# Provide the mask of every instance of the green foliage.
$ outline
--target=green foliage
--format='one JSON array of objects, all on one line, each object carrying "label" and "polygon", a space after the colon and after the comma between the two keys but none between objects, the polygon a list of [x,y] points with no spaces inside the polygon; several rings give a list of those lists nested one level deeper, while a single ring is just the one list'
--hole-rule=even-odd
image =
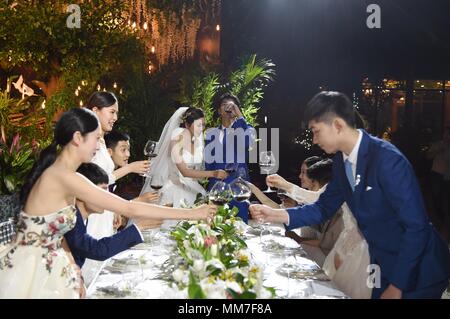
[{"label": "green foliage", "polygon": [[0,194],[11,194],[17,192],[23,184],[25,177],[31,169],[36,158],[36,152],[39,146],[36,142],[30,143],[24,142],[19,134],[16,134],[10,141],[10,143],[4,143],[0,142]]},{"label": "green foliage", "polygon": [[240,98],[242,112],[244,116],[252,125],[256,126],[257,122],[257,113],[259,109],[258,105],[264,97],[264,89],[274,80],[275,72],[274,68],[275,64],[268,59],[257,60],[255,53],[249,57],[243,59],[241,67],[230,75],[230,79],[226,86],[229,92]]},{"label": "green foliage", "polygon": [[[67,5],[75,1],[48,1],[37,4],[31,4],[27,1],[3,1],[0,5],[0,55],[1,67],[8,72],[18,67],[26,68],[34,79],[46,83],[53,78],[57,81],[54,89],[58,91],[47,103],[47,112],[49,120],[58,109],[68,109],[78,105],[80,99],[86,101],[88,96],[95,88],[99,79],[119,65],[127,57],[121,49],[130,43],[138,47],[142,45],[129,29],[124,21],[122,13],[126,8],[126,2],[116,0],[108,3],[101,1],[78,1],[81,11],[81,28],[67,28],[66,21],[69,15],[66,11]],[[75,96],[74,92],[84,79],[86,84],[79,98]]]},{"label": "green foliage", "polygon": [[[33,139],[39,141],[47,139],[48,133],[51,129],[49,123],[45,121],[45,112],[41,107],[44,100],[43,98],[38,96],[26,97],[23,99],[12,98],[10,93],[6,90],[0,92],[0,125],[2,132],[3,143],[6,143],[6,140],[19,132],[22,139],[26,142],[31,142]],[[7,78],[8,85],[18,76]]]},{"label": "green foliage", "polygon": [[259,104],[262,100],[264,96],[264,89],[274,80],[275,72],[274,67],[276,66],[270,60],[266,59],[257,60],[256,54],[242,60],[241,66],[230,74],[228,78],[221,83],[218,75],[213,72],[205,75],[199,78],[194,76],[192,80],[182,79],[180,82],[180,94],[178,99],[181,103],[190,105],[201,108],[205,113],[205,119],[207,127],[212,127],[218,125],[218,119],[214,119],[214,100],[221,94],[228,92],[236,96],[240,99],[242,112],[247,121],[253,126],[257,126],[257,113],[259,109]]},{"label": "green foliage", "polygon": [[211,107],[213,103],[214,97],[216,96],[219,86],[219,76],[215,73],[211,73],[202,79],[195,81],[194,86],[194,91],[192,97],[192,106],[199,108],[203,110],[205,114],[205,121],[207,126],[214,126],[214,108]]},{"label": "green foliage", "polygon": [[188,296],[191,299],[206,299],[206,295],[204,293],[195,276],[191,271],[189,274]]}]

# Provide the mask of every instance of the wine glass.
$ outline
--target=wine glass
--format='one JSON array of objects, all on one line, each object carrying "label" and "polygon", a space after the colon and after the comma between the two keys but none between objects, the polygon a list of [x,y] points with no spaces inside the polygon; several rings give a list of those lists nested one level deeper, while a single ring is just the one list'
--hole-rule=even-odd
[{"label": "wine glass", "polygon": [[[145,156],[147,156],[149,161],[153,158],[157,156],[157,155],[155,152],[155,151],[157,144],[158,143],[152,140],[148,140],[145,145],[143,152]],[[149,172],[142,174],[140,176],[149,177]]]},{"label": "wine glass", "polygon": [[251,190],[247,183],[240,177],[239,177],[235,179],[229,184],[234,199],[238,202],[245,202],[250,205],[249,198],[250,200],[251,194]]},{"label": "wine glass", "polygon": [[159,191],[163,186],[163,179],[161,175],[153,175],[151,181],[150,185],[154,190]]},{"label": "wine glass", "polygon": [[[259,161],[259,165],[262,173],[263,172],[267,175],[271,174],[273,169],[276,165],[276,159],[274,153],[271,151],[264,151],[260,153]],[[273,191],[268,184],[268,188],[264,191],[262,192],[268,193],[273,192]]]},{"label": "wine glass", "polygon": [[209,200],[210,201],[216,205],[223,205],[231,201],[232,197],[232,193],[229,185],[226,183],[222,181],[217,181],[211,189],[208,194],[208,198]]}]

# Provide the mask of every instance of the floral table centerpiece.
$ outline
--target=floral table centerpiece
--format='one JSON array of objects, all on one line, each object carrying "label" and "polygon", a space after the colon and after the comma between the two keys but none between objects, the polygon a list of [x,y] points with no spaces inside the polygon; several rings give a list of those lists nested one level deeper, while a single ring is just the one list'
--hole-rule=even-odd
[{"label": "floral table centerpiece", "polygon": [[210,223],[187,221],[180,222],[171,233],[172,238],[177,242],[178,257],[171,260],[171,265],[167,265],[166,271],[171,277],[172,286],[178,289],[189,298],[240,299],[271,298],[275,296],[275,289],[262,286],[262,268],[253,261],[242,236],[245,229],[245,225],[240,218],[236,217],[237,208],[230,209],[227,204],[219,207],[217,214]]}]

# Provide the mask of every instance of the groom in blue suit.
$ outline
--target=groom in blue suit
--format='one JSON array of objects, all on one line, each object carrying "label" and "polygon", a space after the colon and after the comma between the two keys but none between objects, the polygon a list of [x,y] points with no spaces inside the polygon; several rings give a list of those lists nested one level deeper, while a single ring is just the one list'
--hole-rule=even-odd
[{"label": "groom in blue suit", "polygon": [[283,222],[288,230],[304,226],[319,224],[331,218],[343,203],[346,201],[358,223],[359,228],[368,243],[372,269],[379,269],[369,277],[377,279],[373,285],[372,298],[440,298],[448,283],[450,275],[450,258],[448,245],[442,240],[429,220],[427,215],[419,186],[410,163],[396,147],[387,142],[371,136],[363,130],[355,130],[355,113],[351,102],[344,94],[336,92],[321,92],[309,102],[305,114],[313,134],[313,141],[329,154],[335,154],[333,161],[333,176],[325,191],[316,203],[296,208],[284,210],[274,210],[261,205],[254,205],[250,209],[253,218],[262,218],[267,221]]},{"label": "groom in blue suit", "polygon": [[[205,166],[206,170],[225,170],[230,166],[232,170],[224,181],[225,183],[229,183],[238,177],[249,180],[248,168],[247,165],[249,157],[249,150],[255,139],[255,131],[253,127],[247,123],[240,109],[240,101],[236,96],[229,94],[225,94],[220,97],[216,108],[217,112],[221,119],[221,126],[208,130],[206,135],[205,150]],[[229,205],[239,209],[238,215],[244,222],[248,222],[248,204],[244,202],[238,202],[234,200]],[[219,179],[214,178],[210,178],[207,189],[210,190]]]}]

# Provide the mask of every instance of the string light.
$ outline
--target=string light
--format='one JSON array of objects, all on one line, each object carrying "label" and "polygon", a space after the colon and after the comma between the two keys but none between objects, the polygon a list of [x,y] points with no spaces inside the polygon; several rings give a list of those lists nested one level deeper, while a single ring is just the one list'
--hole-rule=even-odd
[{"label": "string light", "polygon": [[99,83],[97,86],[97,91],[101,91],[101,87]]},{"label": "string light", "polygon": [[151,49],[151,53],[153,53],[154,55],[155,51],[155,46],[152,46]]},{"label": "string light", "polygon": [[146,30],[147,30],[148,26],[147,22],[145,22],[143,26],[143,29]]},{"label": "string light", "polygon": [[307,150],[309,151],[312,147],[313,145],[312,134],[311,130],[307,129],[299,136],[294,139],[294,143],[302,146]]},{"label": "string light", "polygon": [[80,107],[84,106],[83,105],[83,101],[81,99],[79,103]]},{"label": "string light", "polygon": [[113,86],[116,90],[117,86],[117,84],[118,83],[114,82]]},{"label": "string light", "polygon": [[75,90],[75,94],[78,98],[79,94],[79,90],[77,90],[79,89]]},{"label": "string light", "polygon": [[220,31],[221,28],[219,24],[217,24],[216,27],[216,31]]},{"label": "string light", "polygon": [[132,27],[134,29],[136,29],[136,22],[133,22]]},{"label": "string light", "polygon": [[82,87],[78,86],[77,90],[81,90],[81,88]]},{"label": "string light", "polygon": [[81,84],[83,85],[81,86],[86,86],[87,85],[87,81],[83,80],[82,80]]},{"label": "string light", "polygon": [[148,72],[151,73],[153,69],[153,65],[150,63],[148,67]]},{"label": "string light", "polygon": [[122,87],[119,92],[120,94],[124,94],[123,93]]},{"label": "string light", "polygon": [[46,105],[46,100],[44,100],[41,105],[41,108],[44,109],[45,109]]},{"label": "string light", "polygon": [[106,92],[106,88],[103,88],[103,91]]}]

